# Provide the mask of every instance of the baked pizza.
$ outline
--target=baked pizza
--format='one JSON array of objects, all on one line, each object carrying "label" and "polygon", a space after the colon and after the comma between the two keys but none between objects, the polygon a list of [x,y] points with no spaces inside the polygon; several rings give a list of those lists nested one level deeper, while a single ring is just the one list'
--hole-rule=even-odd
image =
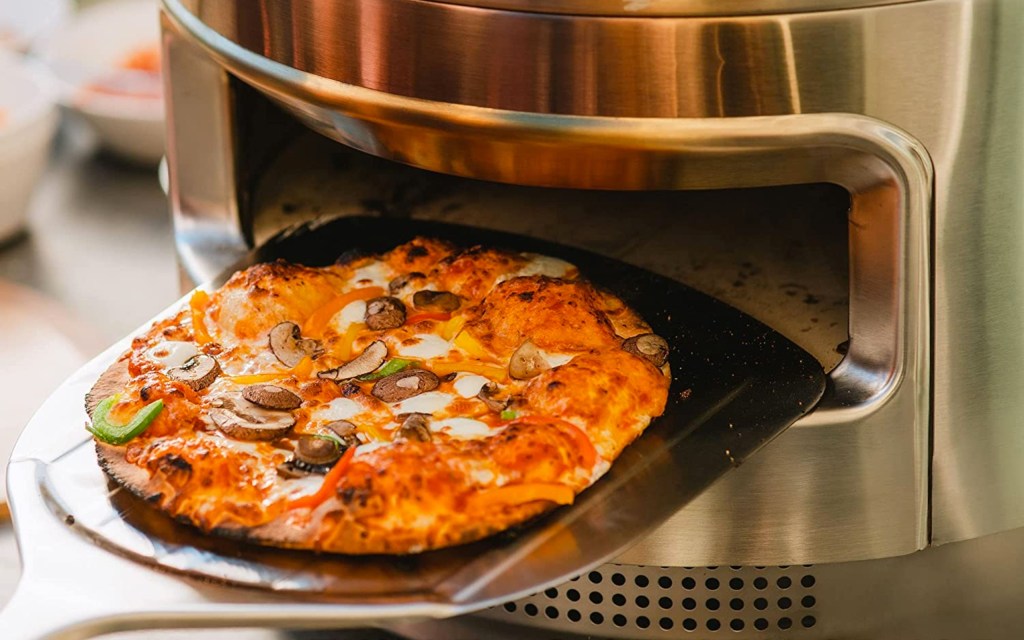
[{"label": "baked pizza", "polygon": [[611,463],[665,407],[670,379],[667,343],[621,300],[580,278],[575,266],[554,258],[482,247],[460,249],[437,239],[417,238],[384,254],[351,258],[319,269],[278,261],[241,270],[217,291],[196,290],[180,310],[149,327],[101,377],[85,399],[100,466],[115,481],[169,515],[209,533],[236,537],[264,545],[350,554],[410,554],[478,540],[570,502],[608,470]]}]

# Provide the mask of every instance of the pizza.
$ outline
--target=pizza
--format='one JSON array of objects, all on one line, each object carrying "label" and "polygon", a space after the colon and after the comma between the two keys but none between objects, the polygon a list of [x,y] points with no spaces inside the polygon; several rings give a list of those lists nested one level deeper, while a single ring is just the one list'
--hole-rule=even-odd
[{"label": "pizza", "polygon": [[466,543],[500,532],[573,500],[605,473],[619,454],[664,410],[670,379],[667,344],[625,302],[581,278],[577,267],[556,258],[484,247],[460,248],[433,238],[417,238],[384,254],[349,258],[318,268],[278,261],[239,270],[217,291],[196,290],[177,310],[143,331],[95,384],[85,399],[99,464],[114,481],[176,519],[210,534],[235,537],[263,545],[349,554],[409,554]]}]

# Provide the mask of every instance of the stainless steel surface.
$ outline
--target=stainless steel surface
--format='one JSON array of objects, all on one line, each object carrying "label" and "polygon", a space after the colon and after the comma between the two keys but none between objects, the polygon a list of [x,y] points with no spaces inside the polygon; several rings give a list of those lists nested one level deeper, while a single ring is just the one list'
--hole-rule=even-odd
[{"label": "stainless steel surface", "polygon": [[427,0],[472,7],[573,15],[638,16],[706,17],[711,16],[749,16],[753,15],[827,11],[841,9],[851,9],[921,1],[917,0],[639,0],[635,1],[621,0]]}]

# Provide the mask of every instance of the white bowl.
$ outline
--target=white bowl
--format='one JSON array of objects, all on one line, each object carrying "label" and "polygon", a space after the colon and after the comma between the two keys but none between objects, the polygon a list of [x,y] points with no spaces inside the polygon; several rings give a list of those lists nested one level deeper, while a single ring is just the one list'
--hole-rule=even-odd
[{"label": "white bowl", "polygon": [[90,122],[105,147],[123,158],[147,165],[157,165],[164,152],[164,103],[159,75],[125,68],[124,63],[135,52],[157,47],[159,43],[158,3],[154,0],[113,0],[91,6],[81,12],[54,33],[40,49],[41,56],[52,69],[60,83],[61,102]]},{"label": "white bowl", "polygon": [[4,112],[0,120],[0,241],[7,240],[23,228],[27,218],[29,202],[33,191],[46,166],[50,145],[59,118],[53,85],[44,70],[23,61],[12,54],[0,53],[0,111]]},{"label": "white bowl", "polygon": [[70,0],[2,0],[0,4],[0,49],[7,49],[24,53],[28,51],[35,41],[48,35],[70,15]]}]

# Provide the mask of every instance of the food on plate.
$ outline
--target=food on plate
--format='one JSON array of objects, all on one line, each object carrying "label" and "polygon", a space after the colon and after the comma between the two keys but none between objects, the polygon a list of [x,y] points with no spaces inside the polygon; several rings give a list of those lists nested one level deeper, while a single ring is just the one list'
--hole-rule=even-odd
[{"label": "food on plate", "polygon": [[114,69],[105,72],[82,88],[82,99],[87,99],[90,94],[99,94],[151,99],[160,98],[162,94],[162,88],[159,47],[157,43],[152,43],[130,51],[117,61]]},{"label": "food on plate", "polygon": [[418,238],[383,254],[346,259],[319,269],[281,261],[259,264],[237,273],[218,291],[195,291],[181,309],[147,329],[98,380],[85,400],[100,465],[111,478],[168,514],[212,534],[236,537],[264,545],[353,554],[408,554],[470,542],[502,531],[566,503],[597,480],[665,406],[670,381],[667,343],[621,300],[581,279],[575,266],[554,258],[482,247],[461,249],[436,239]]}]

